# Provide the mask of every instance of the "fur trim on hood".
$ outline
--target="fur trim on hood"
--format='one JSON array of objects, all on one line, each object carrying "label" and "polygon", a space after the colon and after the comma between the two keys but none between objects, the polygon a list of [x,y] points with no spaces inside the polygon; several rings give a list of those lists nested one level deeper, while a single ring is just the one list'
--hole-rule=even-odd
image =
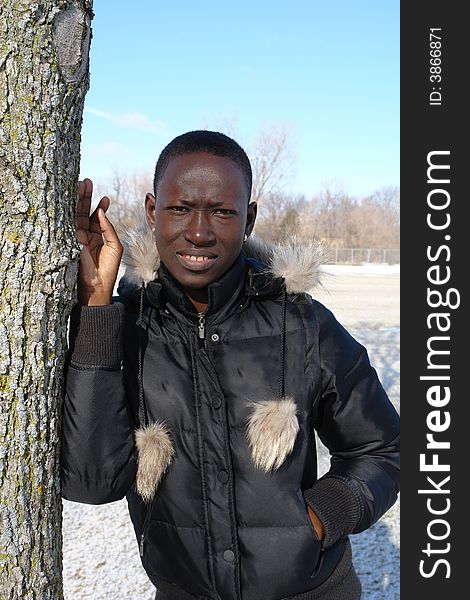
[{"label": "fur trim on hood", "polygon": [[[269,271],[275,276],[284,278],[287,293],[310,293],[321,284],[320,280],[323,273],[320,266],[328,262],[328,252],[323,244],[315,240],[304,242],[300,241],[296,235],[278,244],[265,241],[252,234],[243,245],[243,254],[260,262],[267,265]],[[127,230],[122,239],[124,251],[122,262],[126,266],[125,277],[129,282],[139,287],[154,280],[160,263],[160,259],[155,244],[153,233],[148,225],[136,230]]]}]

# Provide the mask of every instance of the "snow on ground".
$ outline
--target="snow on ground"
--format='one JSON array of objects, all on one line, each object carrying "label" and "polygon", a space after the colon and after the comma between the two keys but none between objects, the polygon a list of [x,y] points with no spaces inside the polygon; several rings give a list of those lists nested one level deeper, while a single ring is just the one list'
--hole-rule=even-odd
[{"label": "snow on ground", "polygon": [[[154,589],[141,566],[137,544],[128,514],[125,500],[101,506],[90,506],[63,500],[64,569],[64,600],[154,600]],[[368,351],[370,359],[392,401],[399,411],[399,267],[383,265],[359,266],[328,265],[323,289],[316,290],[312,295],[331,309],[337,318]],[[399,501],[372,528],[360,534],[351,536],[354,563],[363,587],[363,600],[399,600]],[[328,451],[319,443],[319,473],[324,473],[328,468]]]},{"label": "snow on ground", "polygon": [[[374,265],[361,267],[337,265],[331,265],[326,268],[330,275],[324,281],[325,289],[316,290],[312,295],[332,310],[336,317],[367,350],[372,364],[376,369],[384,387],[398,411],[400,407],[400,374],[399,266]],[[400,596],[399,571],[399,518],[399,500],[375,525],[365,532],[350,537],[353,549],[353,560],[363,587],[363,600],[398,600]],[[319,473],[324,473],[328,468],[328,451],[318,442],[319,456]]]}]

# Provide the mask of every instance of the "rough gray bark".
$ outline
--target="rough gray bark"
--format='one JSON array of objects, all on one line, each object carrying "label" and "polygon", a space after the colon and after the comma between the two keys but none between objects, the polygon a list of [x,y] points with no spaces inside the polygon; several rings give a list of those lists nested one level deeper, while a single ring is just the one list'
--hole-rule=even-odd
[{"label": "rough gray bark", "polygon": [[0,599],[5,600],[62,599],[62,556],[59,451],[62,381],[68,315],[74,302],[79,250],[75,233],[75,202],[79,163],[80,135],[84,99],[88,86],[88,53],[91,34],[92,0],[2,0],[0,7],[0,423]]}]

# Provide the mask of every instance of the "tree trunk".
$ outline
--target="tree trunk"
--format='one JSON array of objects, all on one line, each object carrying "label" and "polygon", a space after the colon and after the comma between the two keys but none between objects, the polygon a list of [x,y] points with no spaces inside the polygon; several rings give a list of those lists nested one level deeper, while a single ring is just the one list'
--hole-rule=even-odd
[{"label": "tree trunk", "polygon": [[75,288],[79,251],[75,233],[76,188],[79,166],[80,136],[84,99],[88,86],[88,54],[91,35],[92,0],[2,0],[0,7],[0,410],[0,599],[5,600],[62,599],[62,549],[59,451],[62,387],[68,316],[76,297]]}]

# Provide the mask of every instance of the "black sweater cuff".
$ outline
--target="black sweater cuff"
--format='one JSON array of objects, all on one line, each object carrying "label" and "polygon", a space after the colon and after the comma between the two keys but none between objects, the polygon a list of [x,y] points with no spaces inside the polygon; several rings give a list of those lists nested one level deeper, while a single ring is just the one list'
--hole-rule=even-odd
[{"label": "black sweater cuff", "polygon": [[72,363],[90,366],[107,367],[118,367],[123,359],[122,346],[122,329],[124,317],[124,306],[120,301],[109,305],[101,306],[89,306],[75,305],[72,311],[70,321],[70,359]]},{"label": "black sweater cuff", "polygon": [[334,476],[325,476],[320,479],[310,488],[304,491],[304,498],[314,511],[323,525],[325,532],[325,536],[323,540],[323,547],[329,547],[342,537],[352,532],[361,520],[363,510],[359,492],[341,478]]}]

